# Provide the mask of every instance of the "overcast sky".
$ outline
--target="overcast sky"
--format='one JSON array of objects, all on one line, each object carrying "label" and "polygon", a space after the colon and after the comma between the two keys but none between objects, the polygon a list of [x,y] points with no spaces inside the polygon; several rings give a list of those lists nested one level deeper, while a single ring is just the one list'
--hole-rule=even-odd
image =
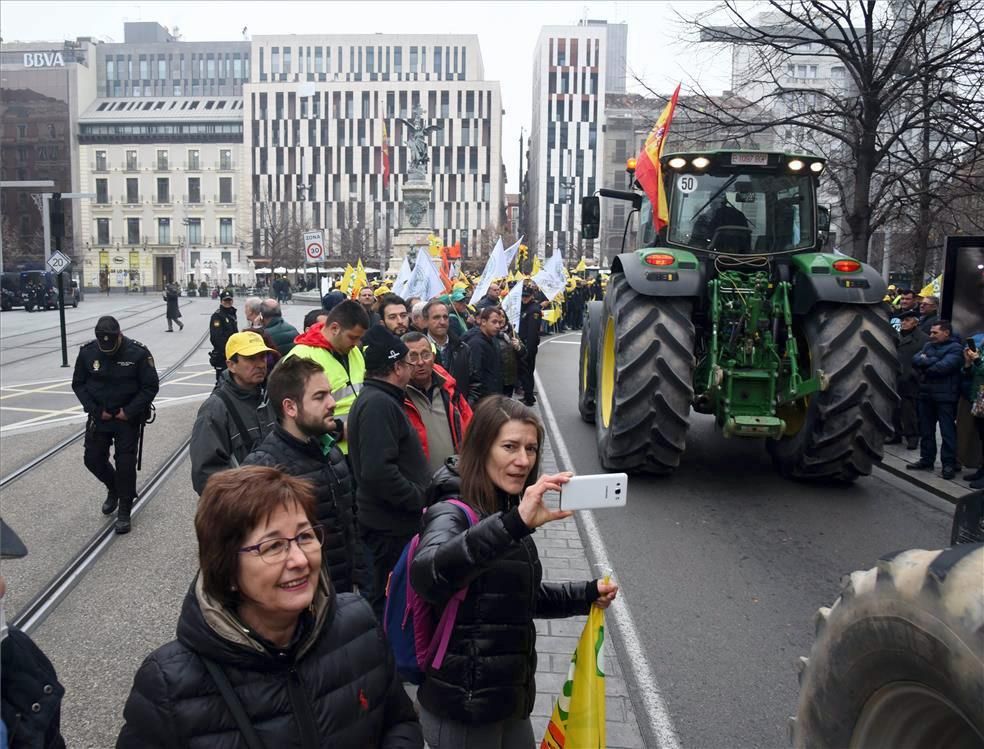
[{"label": "overcast sky", "polygon": [[642,90],[631,79],[636,76],[657,93],[669,94],[678,81],[686,94],[689,80],[697,79],[709,92],[717,93],[728,87],[730,72],[729,58],[714,46],[694,44],[676,19],[676,11],[689,17],[716,4],[705,0],[666,2],[477,2],[365,2],[288,2],[280,0],[212,2],[153,2],[93,1],[56,2],[4,0],[0,4],[0,32],[5,41],[58,41],[85,35],[122,43],[124,21],[158,21],[188,41],[239,40],[244,25],[250,34],[415,33],[471,33],[479,36],[487,79],[500,81],[505,116],[503,124],[503,155],[508,173],[507,191],[516,193],[520,128],[527,132],[531,119],[533,50],[542,25],[575,24],[586,18],[628,23],[629,90]]}]

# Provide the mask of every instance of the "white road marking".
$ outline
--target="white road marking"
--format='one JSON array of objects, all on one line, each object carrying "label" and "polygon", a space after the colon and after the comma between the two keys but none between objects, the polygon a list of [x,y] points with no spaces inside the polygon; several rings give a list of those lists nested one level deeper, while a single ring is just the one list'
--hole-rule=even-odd
[{"label": "white road marking", "polygon": [[545,345],[551,343],[558,343],[572,345],[580,345],[580,341],[570,340],[566,340],[553,339],[542,342],[540,345]]},{"label": "white road marking", "polygon": [[[645,714],[636,718],[641,722],[645,720],[660,749],[680,749],[681,745],[661,690],[654,676],[633,619],[625,592],[623,589],[615,602],[608,610],[613,619],[614,628],[628,657],[624,666],[631,675],[645,709]],[[553,435],[562,469],[573,470],[574,465],[550,405],[539,372],[534,374],[541,405],[547,424]],[[583,510],[576,513],[586,536],[585,541],[596,561],[597,566],[611,568],[606,547],[591,511]]]}]

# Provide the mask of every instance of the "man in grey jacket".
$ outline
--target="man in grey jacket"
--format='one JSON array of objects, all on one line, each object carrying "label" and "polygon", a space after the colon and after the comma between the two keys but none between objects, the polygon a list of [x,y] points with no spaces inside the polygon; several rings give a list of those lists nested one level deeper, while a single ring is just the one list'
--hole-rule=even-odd
[{"label": "man in grey jacket", "polygon": [[231,335],[225,347],[227,368],[221,375],[216,389],[203,403],[198,412],[192,433],[190,448],[193,488],[201,495],[210,476],[222,470],[239,466],[248,454],[275,425],[276,419],[265,401],[264,383],[267,375],[267,353],[271,351],[257,332],[243,331]]}]

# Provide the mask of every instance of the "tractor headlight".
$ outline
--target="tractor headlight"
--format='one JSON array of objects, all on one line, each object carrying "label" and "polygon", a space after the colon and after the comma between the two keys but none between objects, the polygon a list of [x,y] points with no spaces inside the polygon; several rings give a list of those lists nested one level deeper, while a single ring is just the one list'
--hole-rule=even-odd
[{"label": "tractor headlight", "polygon": [[793,171],[798,171],[802,170],[804,166],[804,162],[798,159],[795,159],[788,162],[788,168]]},{"label": "tractor headlight", "polygon": [[810,170],[815,173],[820,173],[824,168],[823,162],[814,162],[810,164]]},{"label": "tractor headlight", "polygon": [[668,166],[673,169],[678,169],[683,168],[686,164],[686,159],[679,157],[674,157],[668,161]]},{"label": "tractor headlight", "polygon": [[700,169],[704,169],[710,164],[710,160],[707,158],[702,156],[698,156],[691,161],[691,163],[695,168]]}]

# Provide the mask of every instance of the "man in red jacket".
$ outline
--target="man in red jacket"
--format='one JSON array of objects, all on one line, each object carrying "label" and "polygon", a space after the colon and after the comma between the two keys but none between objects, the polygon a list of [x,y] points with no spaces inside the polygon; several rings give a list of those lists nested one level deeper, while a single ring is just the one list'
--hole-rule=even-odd
[{"label": "man in red jacket", "polygon": [[404,405],[409,421],[418,433],[431,474],[442,467],[447,458],[458,453],[463,436],[472,417],[472,411],[466,399],[458,390],[456,380],[435,362],[433,347],[426,335],[412,330],[401,337],[409,351],[407,357],[412,366],[410,382],[406,389]]}]

